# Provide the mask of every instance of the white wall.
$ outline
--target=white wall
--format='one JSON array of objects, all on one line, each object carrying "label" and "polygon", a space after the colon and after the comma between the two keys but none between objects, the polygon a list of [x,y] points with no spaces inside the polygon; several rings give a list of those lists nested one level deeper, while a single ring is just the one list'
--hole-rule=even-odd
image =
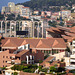
[{"label": "white wall", "polygon": [[65,56],[65,52],[60,52],[62,53],[55,54],[51,56],[55,56],[57,61],[59,59],[60,60]]}]

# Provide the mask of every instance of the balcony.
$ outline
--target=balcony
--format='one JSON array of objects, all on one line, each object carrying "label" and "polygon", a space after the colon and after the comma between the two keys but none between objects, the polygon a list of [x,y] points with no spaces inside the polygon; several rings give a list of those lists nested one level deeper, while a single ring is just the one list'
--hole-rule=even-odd
[{"label": "balcony", "polygon": [[72,45],[74,48],[75,44]]},{"label": "balcony", "polygon": [[11,64],[11,61],[7,61],[8,64]]},{"label": "balcony", "polygon": [[75,48],[71,49],[74,51],[75,51]]},{"label": "balcony", "polygon": [[70,59],[70,62],[75,62],[75,59]]},{"label": "balcony", "polygon": [[75,53],[74,55],[70,55],[70,58],[75,58]]},{"label": "balcony", "polygon": [[75,64],[71,64],[70,66],[74,66],[75,68]]},{"label": "balcony", "polygon": [[75,43],[75,40],[73,40],[73,43]]},{"label": "balcony", "polygon": [[15,60],[12,60],[12,62],[15,62]]}]

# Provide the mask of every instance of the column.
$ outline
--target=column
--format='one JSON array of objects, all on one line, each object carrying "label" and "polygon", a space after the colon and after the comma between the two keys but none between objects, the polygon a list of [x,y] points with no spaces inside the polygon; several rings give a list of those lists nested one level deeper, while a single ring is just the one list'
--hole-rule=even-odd
[{"label": "column", "polygon": [[33,57],[33,65],[34,63],[34,55]]},{"label": "column", "polygon": [[53,51],[52,53],[53,50],[51,50],[51,54],[53,55]]},{"label": "column", "polygon": [[10,38],[11,36],[11,20],[10,22]]},{"label": "column", "polygon": [[43,20],[42,23],[42,39],[43,37],[43,32],[44,34],[43,30],[44,26],[43,28]]},{"label": "column", "polygon": [[26,56],[27,60],[27,65],[28,63],[28,56]]},{"label": "column", "polygon": [[5,34],[7,38],[7,21],[5,21]]},{"label": "column", "polygon": [[20,30],[20,20],[19,22],[19,32]]},{"label": "column", "polygon": [[33,22],[33,39],[34,37],[34,26],[35,22]]},{"label": "column", "polygon": [[32,64],[32,55],[30,55],[30,64]]},{"label": "column", "polygon": [[1,21],[1,34],[2,32],[2,25],[3,21]]},{"label": "column", "polygon": [[38,23],[37,34],[37,38],[39,38],[39,21]]},{"label": "column", "polygon": [[30,27],[28,25],[28,39],[30,36]]},{"label": "column", "polygon": [[14,29],[15,35],[14,35],[16,38],[16,22],[15,20]]}]

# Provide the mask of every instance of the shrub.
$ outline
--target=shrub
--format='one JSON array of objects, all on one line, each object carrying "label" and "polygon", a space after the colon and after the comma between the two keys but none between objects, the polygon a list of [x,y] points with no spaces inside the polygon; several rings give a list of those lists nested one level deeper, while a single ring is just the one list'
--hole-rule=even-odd
[{"label": "shrub", "polygon": [[16,73],[15,71],[13,75],[18,75],[17,71]]},{"label": "shrub", "polygon": [[5,70],[7,68],[5,67],[1,67],[2,70]]},{"label": "shrub", "polygon": [[33,73],[35,70],[36,68],[37,70],[37,65],[26,65],[28,66],[20,65],[15,65],[10,69],[15,70],[17,70],[27,72]]},{"label": "shrub", "polygon": [[39,63],[42,63],[44,61],[40,60]]},{"label": "shrub", "polygon": [[31,65],[33,66],[31,67],[36,69],[38,66],[36,65]]},{"label": "shrub", "polygon": [[46,68],[42,69],[41,70],[41,71],[47,73],[48,69]]},{"label": "shrub", "polygon": [[22,61],[21,64],[26,64],[26,61]]},{"label": "shrub", "polygon": [[27,69],[28,67],[29,66],[24,66],[24,69]]},{"label": "shrub", "polygon": [[56,70],[55,66],[51,66],[50,69],[51,72],[56,72]]},{"label": "shrub", "polygon": [[31,73],[31,69],[24,69],[23,72],[27,72]]},{"label": "shrub", "polygon": [[39,70],[43,69],[42,68],[42,66],[38,66]]}]

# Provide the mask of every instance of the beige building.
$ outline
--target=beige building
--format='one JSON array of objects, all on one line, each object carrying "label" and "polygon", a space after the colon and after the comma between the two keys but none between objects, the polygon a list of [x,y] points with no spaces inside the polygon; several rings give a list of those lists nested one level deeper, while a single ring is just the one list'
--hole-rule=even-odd
[{"label": "beige building", "polygon": [[59,12],[59,15],[62,16],[62,19],[69,18],[70,18],[71,15],[71,11],[69,10],[63,10]]},{"label": "beige building", "polygon": [[14,13],[16,9],[15,7],[15,3],[11,2],[8,3],[8,7],[10,7],[11,14],[12,13]]},{"label": "beige building", "polygon": [[10,13],[10,7],[3,6],[1,12],[1,14],[7,13],[6,14]]},{"label": "beige building", "polygon": [[39,11],[37,10],[33,12],[35,13],[34,14],[38,15],[39,13]]},{"label": "beige building", "polygon": [[9,1],[8,6],[3,6],[1,12],[3,14],[5,13],[3,12],[10,13],[8,12],[13,13],[21,14],[22,7],[25,7],[22,5],[15,5],[15,3],[14,2],[10,2]]},{"label": "beige building", "polygon": [[[15,54],[13,54],[9,53],[9,50],[1,52],[0,53],[0,67],[6,67],[11,65],[11,63],[15,57]],[[17,61],[18,61],[18,60],[17,59]],[[15,63],[16,63],[16,62],[15,61]],[[20,62],[19,61],[19,63],[20,63]]]},{"label": "beige building", "polygon": [[30,8],[28,7],[22,7],[20,16],[24,17],[29,18],[30,14]]},{"label": "beige building", "polygon": [[17,5],[15,6],[16,8],[16,13],[21,14],[22,7],[25,7],[22,5]]}]

